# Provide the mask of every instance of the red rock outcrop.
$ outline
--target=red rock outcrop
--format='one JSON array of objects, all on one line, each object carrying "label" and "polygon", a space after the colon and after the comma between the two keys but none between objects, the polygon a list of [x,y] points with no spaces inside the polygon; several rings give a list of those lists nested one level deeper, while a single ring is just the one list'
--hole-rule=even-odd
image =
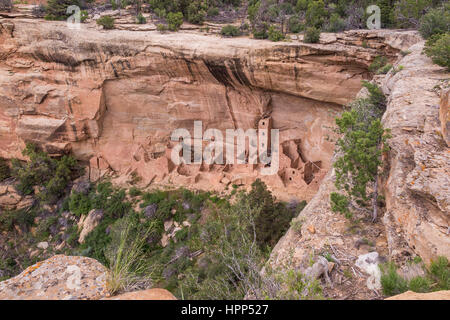
[{"label": "red rock outcrop", "polygon": [[[320,181],[330,166],[333,144],[331,126],[342,105],[352,100],[361,87],[361,80],[369,78],[367,68],[376,55],[382,53],[393,59],[399,50],[418,40],[416,32],[357,31],[334,35],[324,35],[322,44],[305,44],[295,41],[283,44],[242,38],[231,39],[188,33],[161,34],[157,32],[100,31],[90,25],[83,25],[80,30],[70,30],[64,22],[45,22],[37,20],[1,19],[0,27],[0,157],[20,157],[25,141],[39,143],[52,155],[70,151],[79,159],[90,163],[89,173],[94,180],[112,170],[122,177],[123,182],[139,176],[141,185],[156,183],[222,190],[229,183],[250,183],[258,177],[258,166],[192,166],[188,169],[174,166],[169,155],[174,143],[169,141],[171,132],[178,128],[185,128],[192,132],[194,120],[202,120],[204,129],[215,128],[219,130],[254,128],[260,119],[271,116],[273,128],[280,129],[280,143],[296,143],[299,156],[288,153],[278,175],[262,177],[276,195],[287,200],[292,197],[309,199],[316,193]],[[298,170],[298,178],[291,184],[286,169]],[[315,163],[315,171],[307,168],[305,184],[304,163]]]},{"label": "red rock outcrop", "polygon": [[[433,64],[429,58],[421,53],[425,42],[421,41],[410,48],[411,53],[396,62],[395,67],[403,66],[402,71],[388,73],[387,77],[378,79],[388,99],[387,109],[383,117],[384,126],[390,129],[392,138],[388,140],[390,150],[385,160],[387,169],[380,182],[386,199],[386,207],[381,222],[376,224],[360,222],[359,228],[360,232],[353,232],[346,218],[330,209],[330,193],[336,190],[334,185],[335,173],[331,169],[322,182],[319,191],[308,204],[297,219],[302,228],[291,228],[280,240],[272,252],[271,263],[276,266],[282,266],[289,262],[289,268],[306,266],[312,255],[325,252],[332,254],[340,261],[341,265],[353,271],[355,261],[358,255],[373,249],[388,258],[401,263],[417,253],[427,263],[439,256],[450,258],[450,150],[444,141],[439,118],[439,104],[445,101],[446,93],[442,93],[443,99],[435,88],[448,86],[449,74],[442,68]],[[368,238],[373,239],[371,244],[362,247],[360,243],[369,243]],[[361,236],[366,240],[361,242]]]}]

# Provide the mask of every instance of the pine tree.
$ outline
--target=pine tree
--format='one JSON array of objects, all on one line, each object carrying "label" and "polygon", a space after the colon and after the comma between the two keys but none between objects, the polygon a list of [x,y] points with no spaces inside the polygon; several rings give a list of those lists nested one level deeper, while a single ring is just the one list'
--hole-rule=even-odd
[{"label": "pine tree", "polygon": [[[378,196],[378,184],[377,184],[379,168],[382,164],[381,155],[387,148],[386,141],[389,137],[387,130],[383,129],[380,118],[384,112],[386,103],[384,96],[379,88],[373,84],[366,82],[363,85],[368,89],[370,97],[356,100],[351,106],[351,110],[343,113],[341,117],[336,119],[336,123],[338,127],[338,133],[342,135],[336,144],[339,156],[334,165],[336,173],[336,179],[335,184],[338,189],[343,191],[345,195],[334,193],[331,194],[332,211],[344,213],[348,216],[350,214],[349,207],[354,199],[358,205],[365,205],[372,197],[372,218],[373,222],[377,218],[378,212],[377,200]],[[368,192],[367,188],[369,184],[373,184],[373,191],[371,195]]]}]

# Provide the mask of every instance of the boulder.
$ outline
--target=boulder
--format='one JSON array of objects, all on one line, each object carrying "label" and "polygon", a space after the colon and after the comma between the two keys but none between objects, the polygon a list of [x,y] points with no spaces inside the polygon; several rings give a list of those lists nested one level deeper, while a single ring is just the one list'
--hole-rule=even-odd
[{"label": "boulder", "polygon": [[175,296],[167,290],[158,288],[153,288],[155,289],[151,289],[133,292],[126,293],[111,297],[104,299],[107,300],[176,300]]},{"label": "boulder", "polygon": [[83,257],[56,255],[49,259],[38,263],[29,267],[16,277],[0,282],[0,300],[76,300],[99,299],[106,296],[106,268],[94,259]]},{"label": "boulder", "polygon": [[384,300],[450,300],[450,290],[444,290],[446,291],[441,291],[426,293],[417,293],[412,291],[408,291],[404,293],[394,296],[390,297]]}]

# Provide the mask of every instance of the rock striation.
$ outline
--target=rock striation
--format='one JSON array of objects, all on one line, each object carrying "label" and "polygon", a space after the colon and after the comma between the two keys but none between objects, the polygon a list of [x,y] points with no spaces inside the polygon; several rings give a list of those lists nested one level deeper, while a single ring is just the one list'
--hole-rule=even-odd
[{"label": "rock striation", "polygon": [[170,153],[175,143],[169,139],[174,129],[185,128],[192,133],[195,119],[203,122],[203,130],[214,128],[223,132],[227,129],[257,129],[261,119],[271,119],[272,128],[280,130],[280,141],[283,145],[278,175],[262,177],[276,195],[287,200],[294,197],[308,200],[317,192],[320,182],[329,168],[333,149],[332,124],[342,105],[352,100],[361,87],[361,80],[370,78],[367,68],[376,56],[382,54],[393,60],[399,51],[418,41],[417,32],[375,31],[351,31],[340,34],[324,34],[321,44],[306,44],[296,41],[277,43],[243,38],[229,39],[185,32],[165,34],[122,30],[104,31],[83,23],[80,30],[69,29],[65,22],[44,22],[34,19],[0,19],[0,157],[20,157],[25,142],[35,142],[54,155],[70,152],[89,166],[89,174],[92,181],[112,171],[122,178],[116,182],[138,181],[143,187],[152,184],[188,185],[193,187],[223,190],[230,184],[249,184],[258,177],[261,165],[231,165],[185,166],[172,163]]},{"label": "rock striation", "polygon": [[321,253],[329,253],[352,270],[358,257],[362,253],[360,244],[370,242],[365,238],[361,242],[358,237],[373,237],[373,243],[365,250],[374,249],[379,253],[397,262],[402,262],[415,254],[420,255],[427,263],[438,256],[450,257],[450,150],[444,139],[443,128],[446,118],[441,115],[448,109],[448,82],[449,74],[442,68],[435,65],[422,52],[424,42],[420,41],[409,48],[410,53],[395,63],[394,67],[404,66],[400,72],[389,72],[387,76],[378,80],[388,98],[387,110],[383,118],[384,127],[391,130],[392,138],[388,140],[390,150],[385,157],[387,168],[380,180],[386,200],[385,213],[380,223],[366,225],[362,221],[360,227],[364,231],[354,232],[344,217],[331,211],[329,198],[331,192],[336,191],[334,186],[335,172],[331,169],[322,182],[320,189],[297,218],[301,223],[300,231],[292,227],[280,240],[272,252],[271,261],[273,265],[284,265],[288,262],[290,267],[305,268],[311,256]]}]

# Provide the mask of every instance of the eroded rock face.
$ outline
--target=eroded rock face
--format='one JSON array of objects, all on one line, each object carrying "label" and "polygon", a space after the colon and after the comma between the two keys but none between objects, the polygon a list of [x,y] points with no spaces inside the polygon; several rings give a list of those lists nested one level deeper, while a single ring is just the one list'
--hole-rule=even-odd
[{"label": "eroded rock face", "polygon": [[401,242],[406,241],[409,247],[426,261],[440,255],[450,257],[450,149],[446,143],[442,130],[443,117],[438,115],[448,103],[448,93],[444,90],[441,98],[435,88],[448,87],[449,74],[440,67],[432,64],[429,58],[421,54],[423,47],[422,42],[411,47],[412,53],[401,60],[398,65],[404,65],[404,71],[395,74],[389,74],[384,83],[383,89],[389,96],[388,107],[383,119],[384,127],[391,129],[392,137],[389,141],[391,149],[387,160],[390,166],[388,177],[384,185],[387,209],[384,219],[392,257],[399,255],[405,250]]},{"label": "eroded rock face", "polygon": [[277,175],[262,177],[276,195],[287,200],[292,197],[310,199],[317,191],[321,180],[329,168],[333,147],[331,126],[342,105],[352,100],[361,87],[361,80],[370,77],[366,69],[376,55],[382,53],[393,59],[398,51],[417,41],[419,36],[414,32],[359,31],[333,35],[324,35],[322,44],[278,43],[244,39],[231,39],[187,33],[161,34],[157,32],[101,31],[84,24],[81,30],[70,30],[65,23],[14,19],[1,19],[0,24],[0,157],[20,157],[24,142],[31,141],[40,144],[51,154],[60,154],[71,150],[78,159],[89,162],[91,180],[113,171],[119,173],[121,183],[138,176],[141,184],[158,183],[222,190],[230,183],[247,184],[257,179],[259,167],[243,165],[227,166],[175,166],[169,158],[174,143],[168,140],[173,129],[186,128],[192,133],[194,120],[203,121],[203,130],[214,128],[221,130],[255,128],[261,119],[271,117],[273,128],[280,129],[280,141],[283,145],[282,163]]},{"label": "eroded rock face", "polygon": [[[447,94],[436,92],[437,87],[448,87],[445,81],[450,76],[442,68],[433,64],[430,59],[422,54],[423,40],[410,48],[410,53],[395,64],[405,67],[402,71],[388,74],[381,82],[383,90],[388,97],[388,105],[383,121],[385,127],[391,129],[392,138],[387,141],[391,149],[384,160],[388,166],[386,174],[382,174],[381,183],[386,200],[386,210],[381,224],[361,224],[365,237],[373,236],[373,246],[381,255],[397,261],[403,261],[415,253],[421,256],[427,263],[438,256],[450,257],[450,150],[443,138],[439,117],[440,107]],[[271,255],[271,263],[276,266],[284,266],[287,262],[290,267],[305,268],[311,256],[326,252],[334,255],[344,265],[352,268],[358,256],[364,253],[359,245],[355,246],[359,234],[352,231],[346,218],[330,209],[330,194],[336,190],[334,185],[335,171],[331,169],[322,183],[318,192],[308,204],[297,219],[301,224],[301,228],[290,228],[277,244]]]},{"label": "eroded rock face", "polygon": [[106,268],[97,261],[93,259],[85,257],[76,257],[72,256],[56,255],[49,259],[29,267],[16,277],[0,282],[0,300],[94,300],[102,298],[107,295],[106,286]]}]

